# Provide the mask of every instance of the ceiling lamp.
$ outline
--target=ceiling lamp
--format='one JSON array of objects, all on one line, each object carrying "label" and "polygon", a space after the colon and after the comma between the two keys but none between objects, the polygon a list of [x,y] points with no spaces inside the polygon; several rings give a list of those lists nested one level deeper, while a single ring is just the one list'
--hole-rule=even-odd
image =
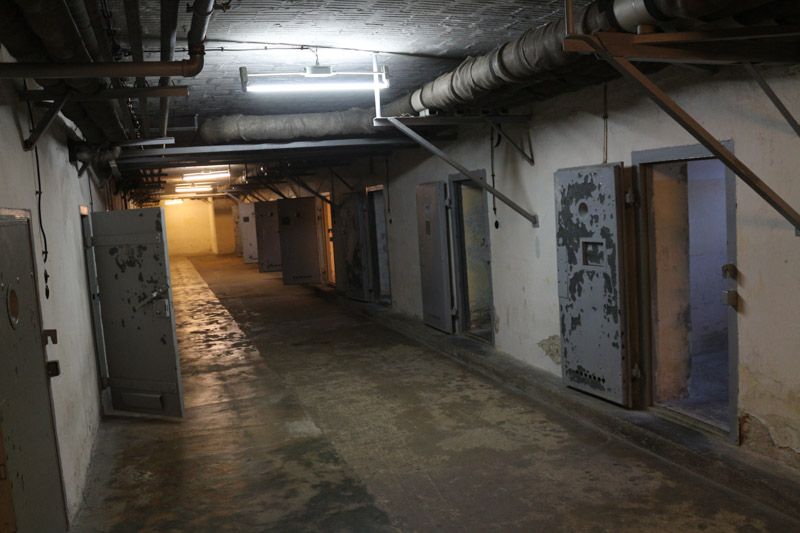
[{"label": "ceiling lamp", "polygon": [[173,205],[182,204],[184,200],[180,199],[168,199],[170,200],[165,200],[164,204],[167,205]]},{"label": "ceiling lamp", "polygon": [[230,173],[226,170],[224,171],[219,171],[203,173],[196,173],[184,174],[182,178],[185,181],[202,181],[210,179],[226,179],[230,178]]},{"label": "ceiling lamp", "polygon": [[[240,67],[240,77],[243,92],[264,93],[291,93],[327,92],[372,91],[382,90],[389,87],[388,73],[385,66],[378,69],[376,59],[373,57],[373,70],[368,72],[336,71],[330,66],[316,64],[305,67],[303,71],[290,73],[268,73],[256,74],[248,73],[247,67]],[[252,83],[251,78],[264,78],[269,83]],[[368,75],[371,79],[365,80]]]},{"label": "ceiling lamp", "polygon": [[203,192],[209,192],[213,190],[213,186],[202,184],[204,185],[184,186],[175,188],[175,193]]}]

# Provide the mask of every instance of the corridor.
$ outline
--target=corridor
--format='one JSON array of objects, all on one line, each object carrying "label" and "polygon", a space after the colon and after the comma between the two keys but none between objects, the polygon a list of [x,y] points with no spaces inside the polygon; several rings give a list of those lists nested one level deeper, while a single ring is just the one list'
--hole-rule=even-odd
[{"label": "corridor", "polygon": [[439,354],[362,317],[348,313],[301,287],[284,287],[278,274],[262,274],[232,255],[172,259],[174,299],[187,417],[180,421],[125,417],[108,419],[102,422],[85,499],[72,531],[83,532],[189,531],[193,532],[470,531],[797,531],[799,523],[723,487],[714,485],[600,431],[517,396]]}]

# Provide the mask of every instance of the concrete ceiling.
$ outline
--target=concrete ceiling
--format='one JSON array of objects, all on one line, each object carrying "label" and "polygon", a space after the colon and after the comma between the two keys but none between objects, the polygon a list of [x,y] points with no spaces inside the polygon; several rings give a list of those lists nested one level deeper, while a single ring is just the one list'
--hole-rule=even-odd
[{"label": "concrete ceiling", "polygon": [[[229,11],[215,11],[209,26],[205,70],[195,79],[175,79],[175,83],[190,85],[190,97],[172,99],[171,125],[189,125],[194,114],[201,120],[227,114],[274,114],[316,112],[372,106],[372,93],[287,95],[267,95],[242,92],[239,77],[239,66],[246,66],[250,72],[293,72],[315,62],[315,51],[297,49],[301,45],[318,47],[319,61],[340,70],[371,70],[371,51],[380,51],[379,64],[389,67],[392,87],[381,94],[386,102],[396,99],[457,65],[463,57],[487,52],[495,46],[518,36],[526,30],[563,16],[563,0],[429,0],[411,1],[383,0],[313,0],[309,1],[275,0],[232,0]],[[160,1],[139,0],[147,60],[158,60],[160,25]],[[127,47],[127,33],[122,0],[110,0],[108,4],[113,14],[118,40]],[[191,18],[183,2],[179,18],[177,59],[186,57],[186,36]],[[589,3],[585,0],[574,2],[578,6]],[[157,85],[157,79],[150,79],[150,85]]]}]

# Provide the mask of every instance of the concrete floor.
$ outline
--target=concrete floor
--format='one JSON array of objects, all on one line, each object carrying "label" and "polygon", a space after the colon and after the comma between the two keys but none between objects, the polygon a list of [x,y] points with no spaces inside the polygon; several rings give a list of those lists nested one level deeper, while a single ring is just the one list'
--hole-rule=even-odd
[{"label": "concrete floor", "polygon": [[173,259],[173,280],[187,414],[183,422],[113,418],[102,423],[84,506],[74,526],[74,531],[239,531],[354,531],[476,531],[798,531],[800,523],[718,485],[714,485],[600,431],[514,395],[444,357],[396,333],[343,310],[300,287],[284,287],[277,275],[259,274],[256,267],[231,257]]}]

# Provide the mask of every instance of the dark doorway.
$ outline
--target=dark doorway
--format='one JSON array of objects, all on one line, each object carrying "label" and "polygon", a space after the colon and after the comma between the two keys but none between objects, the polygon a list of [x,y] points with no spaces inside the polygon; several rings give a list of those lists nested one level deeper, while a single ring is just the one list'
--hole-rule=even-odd
[{"label": "dark doorway", "polygon": [[389,252],[384,190],[382,186],[367,189],[367,202],[369,233],[370,273],[373,301],[385,303],[391,303],[391,290],[389,260]]}]

